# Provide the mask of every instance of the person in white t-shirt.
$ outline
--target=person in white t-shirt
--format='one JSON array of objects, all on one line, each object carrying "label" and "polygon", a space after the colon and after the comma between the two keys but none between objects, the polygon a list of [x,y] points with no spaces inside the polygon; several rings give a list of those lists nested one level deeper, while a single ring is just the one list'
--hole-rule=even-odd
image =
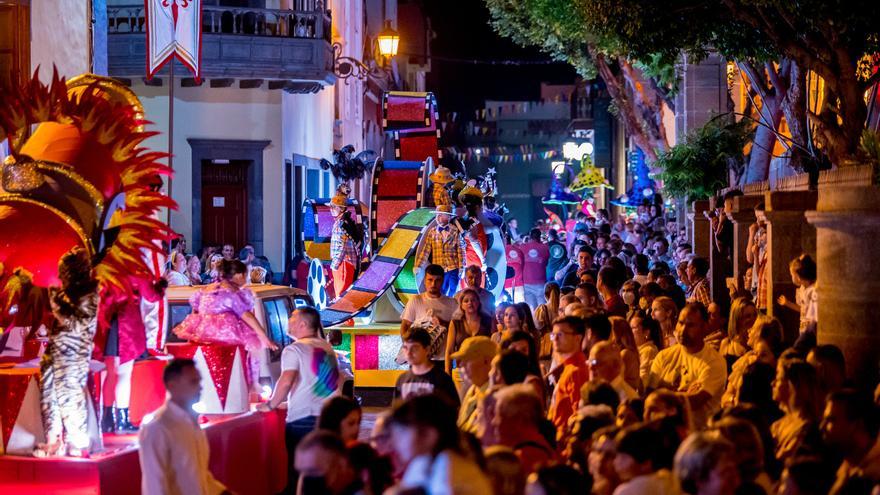
[{"label": "person in white t-shirt", "polygon": [[414,324],[421,326],[438,326],[447,328],[459,306],[454,299],[443,295],[442,290],[445,273],[441,266],[432,264],[425,269],[424,285],[425,291],[411,298],[407,303],[401,317],[400,333],[402,338],[406,335]]},{"label": "person in white t-shirt", "polygon": [[679,315],[675,333],[679,343],[659,352],[654,359],[646,384],[647,389],[663,388],[682,393],[688,398],[692,412],[693,424],[698,428],[704,427],[707,421],[719,408],[727,376],[726,363],[723,357],[711,346],[705,345],[704,339],[708,333],[708,314],[706,308],[700,303],[694,302],[686,305]]},{"label": "person in white t-shirt", "polygon": [[295,451],[300,440],[314,429],[323,404],[329,398],[339,394],[340,375],[335,351],[329,343],[322,338],[323,330],[321,326],[320,314],[314,308],[304,307],[296,310],[292,313],[288,322],[287,333],[296,340],[283,349],[281,360],[281,375],[268,402],[259,405],[257,409],[261,411],[269,411],[275,409],[283,402],[287,403],[285,438],[289,461],[288,472],[288,487],[295,487],[298,479],[298,474],[293,468]]},{"label": "person in white t-shirt", "polygon": [[799,334],[811,332],[815,334],[817,327],[817,307],[818,297],[816,292],[817,268],[815,262],[809,254],[802,254],[790,262],[790,273],[792,281],[797,286],[796,293],[796,299],[794,303],[789,300],[783,295],[779,296],[778,301],[780,305],[800,313]]}]

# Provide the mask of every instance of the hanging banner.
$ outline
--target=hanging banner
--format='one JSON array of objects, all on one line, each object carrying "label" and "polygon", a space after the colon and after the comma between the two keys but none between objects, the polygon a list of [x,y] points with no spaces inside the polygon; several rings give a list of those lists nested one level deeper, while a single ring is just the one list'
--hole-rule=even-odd
[{"label": "hanging banner", "polygon": [[147,39],[147,79],[151,78],[169,61],[175,57],[192,72],[196,81],[200,82],[201,42],[201,0],[145,0]]}]

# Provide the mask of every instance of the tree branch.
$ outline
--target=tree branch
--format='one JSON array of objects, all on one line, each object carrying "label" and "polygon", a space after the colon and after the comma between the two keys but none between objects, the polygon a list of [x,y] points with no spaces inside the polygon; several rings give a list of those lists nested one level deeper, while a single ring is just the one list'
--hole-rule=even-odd
[{"label": "tree branch", "polygon": [[766,100],[769,89],[765,84],[765,79],[751,61],[737,61],[737,64],[742,72],[745,73],[749,81],[750,85],[758,94],[763,101]]},{"label": "tree branch", "polygon": [[654,163],[658,157],[658,151],[665,151],[668,146],[665,142],[661,147],[651,138],[645,130],[640,119],[636,114],[633,102],[628,97],[625,90],[625,83],[614,73],[604,55],[589,45],[588,50],[591,57],[595,62],[599,75],[605,83],[608,91],[619,111],[619,115],[627,131],[635,142],[644,152],[649,163]]},{"label": "tree branch", "polygon": [[779,69],[783,69],[782,68],[781,64],[778,70],[773,64],[774,63],[768,61],[764,63],[765,70],[768,76],[770,83],[774,90],[774,96],[778,98],[785,93],[785,89],[782,84],[781,81],[782,78]]}]

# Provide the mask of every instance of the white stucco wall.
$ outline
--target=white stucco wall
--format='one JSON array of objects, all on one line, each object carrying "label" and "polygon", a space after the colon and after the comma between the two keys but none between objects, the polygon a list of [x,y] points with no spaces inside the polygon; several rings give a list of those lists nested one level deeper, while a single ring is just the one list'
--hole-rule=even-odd
[{"label": "white stucco wall", "polygon": [[282,93],[282,109],[283,157],[290,160],[294,153],[301,154],[311,158],[331,158],[333,150],[334,100],[334,92],[333,87],[327,87],[316,94],[292,94]]},{"label": "white stucco wall", "polygon": [[[61,75],[69,78],[90,71],[90,47],[89,30],[90,26],[89,7],[90,1],[82,0],[39,0],[31,2],[30,10],[31,46],[31,71],[40,66],[40,77],[45,83],[51,80],[54,65]],[[63,16],[64,22],[58,22]]]},{"label": "white stucco wall", "polygon": [[[178,210],[171,214],[172,228],[192,240],[192,154],[187,138],[209,139],[268,140],[272,142],[263,150],[263,229],[264,253],[276,267],[282,261],[282,217],[276,213],[282,208],[282,175],[281,92],[264,89],[212,88],[205,86],[195,88],[175,87],[174,130],[174,179],[172,185],[172,197],[178,204]],[[150,139],[146,144],[153,149],[163,151],[168,150],[168,88],[166,79],[163,87],[133,86],[144,106],[146,118],[155,124],[151,129],[162,133]]]}]

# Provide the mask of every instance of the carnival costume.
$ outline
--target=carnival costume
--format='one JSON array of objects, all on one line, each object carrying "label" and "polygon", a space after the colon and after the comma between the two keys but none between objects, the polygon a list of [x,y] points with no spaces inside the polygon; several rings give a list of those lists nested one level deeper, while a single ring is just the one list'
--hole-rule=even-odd
[{"label": "carnival costume", "polygon": [[256,351],[262,347],[257,334],[242,318],[245,313],[253,311],[255,298],[252,292],[247,288],[231,289],[221,282],[199,290],[190,298],[190,304],[193,310],[173,331],[180,338],[199,343],[218,343],[244,346],[250,351]]},{"label": "carnival costume", "polygon": [[[156,133],[144,132],[143,110],[134,93],[114,80],[86,74],[66,82],[55,73],[49,86],[42,84],[36,76],[23,86],[0,92],[0,139],[9,138],[9,155],[0,168],[0,231],[16,233],[15,241],[0,245],[0,257],[11,276],[1,281],[0,321],[7,322],[13,314],[26,308],[34,326],[39,321],[40,293],[54,286],[51,298],[56,321],[41,369],[42,411],[50,441],[55,441],[60,423],[75,453],[87,453],[88,439],[82,430],[87,411],[85,394],[77,392],[85,383],[96,330],[98,295],[112,291],[132,295],[139,284],[153,284],[156,279],[142,255],[161,250],[161,241],[170,239],[170,230],[153,216],[162,208],[175,208],[174,202],[158,191],[162,175],[170,175],[170,169],[159,162],[166,154],[146,151],[141,144]],[[59,260],[75,251],[77,259],[87,266],[94,291],[72,291],[65,276],[59,276]],[[38,454],[53,454],[61,451],[39,449]]]},{"label": "carnival costume", "polygon": [[333,273],[334,289],[337,298],[351,285],[356,277],[357,265],[359,264],[360,252],[358,245],[363,239],[363,234],[359,231],[347,209],[347,202],[350,189],[346,184],[342,184],[337,188],[337,192],[331,201],[331,206],[336,208],[340,213],[335,218],[331,234],[331,260],[330,267]]},{"label": "carnival costume", "polygon": [[[460,231],[458,226],[451,223],[443,225],[437,223],[430,227],[425,236],[425,240],[418,251],[414,263],[415,269],[423,269],[429,261],[442,267],[445,273],[442,293],[449,297],[453,296],[458,290],[460,276],[465,267],[466,251],[466,245],[464,233]],[[444,215],[450,217],[454,216],[451,205],[439,205],[435,211],[436,216]]]},{"label": "carnival costume", "polygon": [[466,241],[466,265],[477,265],[485,272],[485,257],[488,244],[488,239],[479,217],[482,211],[483,192],[476,186],[475,181],[470,181],[461,191],[458,196],[460,202],[465,206],[467,213],[464,217],[457,217],[454,222],[463,233]]},{"label": "carnival costume", "polygon": [[452,199],[447,189],[447,185],[455,180],[449,169],[443,166],[439,166],[429,177],[432,182],[432,195],[435,206],[447,205],[452,207]]},{"label": "carnival costume", "polygon": [[102,417],[102,431],[106,433],[116,431],[127,433],[137,430],[129,421],[129,406],[131,390],[131,382],[134,360],[143,355],[148,348],[147,327],[148,319],[143,310],[144,303],[153,304],[161,304],[167,282],[163,279],[157,279],[153,284],[142,278],[133,278],[130,282],[131,291],[122,291],[115,287],[107,287],[102,291],[98,311],[98,330],[95,340],[94,359],[103,359],[108,368],[102,392],[104,405]]},{"label": "carnival costume", "polygon": [[89,370],[89,365],[97,323],[97,283],[91,279],[89,256],[83,248],[76,248],[62,257],[61,271],[66,272],[61,289],[51,289],[51,306],[57,321],[50,333],[49,341],[40,363],[41,412],[47,439],[46,446],[36,450],[34,455],[41,456],[59,452],[63,442],[68,444],[69,454],[79,456],[89,448],[90,440],[87,427],[87,405],[86,388]]}]

